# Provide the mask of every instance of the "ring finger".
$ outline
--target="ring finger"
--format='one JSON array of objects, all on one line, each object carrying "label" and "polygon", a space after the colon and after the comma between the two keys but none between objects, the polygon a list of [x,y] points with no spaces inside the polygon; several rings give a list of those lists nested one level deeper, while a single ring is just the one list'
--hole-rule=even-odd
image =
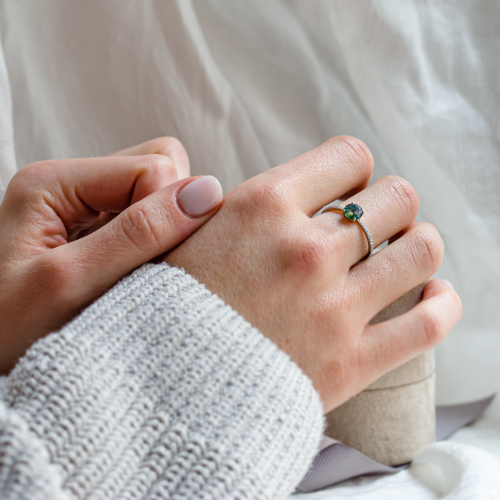
[{"label": "ring finger", "polygon": [[[374,247],[376,247],[396,234],[408,227],[415,220],[418,210],[418,197],[415,191],[408,181],[395,176],[387,176],[380,179],[367,188],[345,201],[342,206],[353,203],[359,205],[363,211],[362,221],[372,236]],[[311,221],[314,226],[321,230],[329,233],[336,242],[340,241],[341,246],[349,250],[339,254],[338,258],[342,259],[347,267],[353,266],[369,253],[369,246],[366,235],[357,223],[349,220],[341,214],[333,212],[325,212]]]}]

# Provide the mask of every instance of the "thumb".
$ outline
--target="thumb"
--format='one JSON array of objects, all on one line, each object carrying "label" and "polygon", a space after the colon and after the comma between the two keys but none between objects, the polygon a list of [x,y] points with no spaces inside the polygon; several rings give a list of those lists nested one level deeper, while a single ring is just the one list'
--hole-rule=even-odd
[{"label": "thumb", "polygon": [[222,188],[218,180],[211,175],[184,179],[161,189],[130,206],[105,226],[85,237],[53,250],[64,252],[63,261],[72,263],[72,277],[79,279],[80,286],[78,292],[78,300],[86,299],[91,300],[100,295],[130,271],[173,248],[182,242],[212,217],[219,210],[223,197]]}]

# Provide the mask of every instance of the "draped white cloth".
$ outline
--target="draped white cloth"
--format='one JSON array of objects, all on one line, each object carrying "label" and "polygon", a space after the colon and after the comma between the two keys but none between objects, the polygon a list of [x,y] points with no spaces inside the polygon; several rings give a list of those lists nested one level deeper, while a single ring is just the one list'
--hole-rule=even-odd
[{"label": "draped white cloth", "polygon": [[[500,156],[500,29],[500,4],[493,0],[314,0],[254,0],[242,3],[231,0],[25,0],[3,0],[0,5],[0,200],[8,182],[17,169],[35,160],[103,155],[160,135],[176,135],[188,149],[194,174],[210,173],[219,177],[226,192],[243,180],[312,148],[334,134],[351,134],[365,141],[375,157],[375,179],[390,172],[407,178],[418,190],[421,201],[419,218],[436,224],[448,246],[440,276],[451,280],[462,297],[465,310],[462,322],[438,350],[438,399],[446,403],[478,398],[500,388]],[[309,498],[409,498],[416,499],[447,498],[500,498],[500,489],[494,477],[500,476],[500,404],[496,404],[478,424],[455,435],[455,444],[443,443],[421,451],[420,464],[391,477],[355,481],[313,495]]]}]

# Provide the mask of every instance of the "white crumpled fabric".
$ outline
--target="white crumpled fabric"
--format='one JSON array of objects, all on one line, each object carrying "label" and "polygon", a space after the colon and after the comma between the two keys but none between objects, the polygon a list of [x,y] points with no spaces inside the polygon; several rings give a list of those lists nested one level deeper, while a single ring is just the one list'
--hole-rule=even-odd
[{"label": "white crumpled fabric", "polygon": [[[440,275],[452,281],[464,301],[464,319],[438,350],[438,399],[442,404],[476,399],[500,389],[500,171],[499,159],[500,127],[500,4],[494,0],[314,0],[190,1],[81,0],[2,1],[0,5],[0,199],[13,172],[27,163],[44,159],[102,155],[163,134],[177,136],[188,149],[194,174],[210,173],[219,177],[226,192],[245,179],[312,148],[332,135],[351,134],[365,141],[375,155],[375,178],[391,173],[407,177],[418,190],[421,201],[419,219],[435,223],[448,246]],[[325,491],[300,496],[309,499],[349,498],[392,499],[475,499],[500,498],[500,404],[495,403],[478,423],[454,435],[452,443],[441,443],[423,449],[410,469],[391,476],[353,480]]]},{"label": "white crumpled fabric", "polygon": [[419,452],[413,462],[411,468],[390,476],[364,477],[342,483],[334,487],[307,494],[293,495],[293,500],[332,500],[348,498],[358,500],[435,500],[439,499],[456,500],[495,500],[499,498],[500,488],[499,461],[489,453],[475,447],[449,442],[443,442],[428,446]]}]

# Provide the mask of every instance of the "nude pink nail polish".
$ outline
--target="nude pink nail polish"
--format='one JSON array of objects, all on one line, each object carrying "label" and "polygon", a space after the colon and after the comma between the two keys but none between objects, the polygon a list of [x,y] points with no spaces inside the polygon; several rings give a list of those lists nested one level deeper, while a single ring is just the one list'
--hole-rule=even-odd
[{"label": "nude pink nail polish", "polygon": [[221,185],[215,177],[208,175],[197,178],[181,189],[177,196],[177,201],[182,210],[188,215],[192,217],[198,217],[205,214],[219,205],[223,197],[223,193]]}]

